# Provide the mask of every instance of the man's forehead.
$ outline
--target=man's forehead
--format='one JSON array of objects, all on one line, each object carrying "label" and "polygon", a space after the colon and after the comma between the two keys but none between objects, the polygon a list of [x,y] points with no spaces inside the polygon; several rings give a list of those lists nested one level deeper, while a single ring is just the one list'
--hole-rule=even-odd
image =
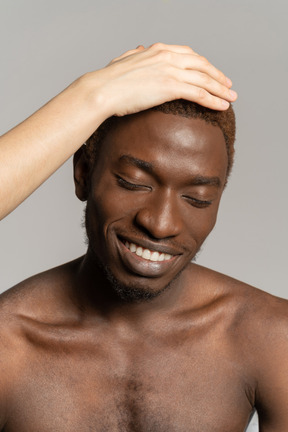
[{"label": "man's forehead", "polygon": [[225,142],[224,136],[219,126],[211,124],[200,118],[189,117],[185,117],[181,115],[169,114],[160,111],[148,110],[117,119],[115,126],[111,130],[107,137],[109,142],[109,138],[113,137],[113,142],[120,143],[122,139],[127,140],[127,139],[148,140],[153,144],[153,140],[169,138],[170,143],[172,136],[175,144],[188,145],[188,147],[193,140],[197,140],[198,146],[203,141],[219,139]]}]

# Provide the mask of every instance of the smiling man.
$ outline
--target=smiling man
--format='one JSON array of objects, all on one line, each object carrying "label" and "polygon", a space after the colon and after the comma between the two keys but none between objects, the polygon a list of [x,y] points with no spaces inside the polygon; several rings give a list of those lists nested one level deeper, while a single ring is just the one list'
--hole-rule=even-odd
[{"label": "smiling man", "polygon": [[[145,49],[141,46],[120,56],[105,68],[82,77],[30,118],[1,138],[0,148],[3,162],[2,179],[2,217],[17,205],[56,169],[88,137],[87,143],[75,153],[74,172],[77,197],[86,202],[86,225],[88,249],[84,257],[30,278],[2,294],[0,300],[0,431],[5,432],[105,432],[244,432],[254,411],[258,411],[261,432],[288,432],[288,370],[287,301],[276,298],[246,284],[200,266],[192,261],[215,225],[219,203],[233,163],[235,126],[234,111],[226,106],[237,97],[230,91],[231,81],[190,48],[157,44]],[[23,177],[31,180],[22,189]]]},{"label": "smiling man", "polygon": [[215,225],[219,203],[232,165],[235,126],[232,108],[225,112],[213,111],[190,102],[178,100],[123,118],[109,117],[76,154],[74,161],[76,193],[79,199],[87,201],[86,220],[88,251],[84,257],[31,278],[4,294],[1,299],[1,414],[2,430],[6,432],[91,431],[184,432],[244,432],[256,407],[262,432],[285,432],[288,426],[287,319],[287,301],[276,298],[245,284],[191,262]]}]

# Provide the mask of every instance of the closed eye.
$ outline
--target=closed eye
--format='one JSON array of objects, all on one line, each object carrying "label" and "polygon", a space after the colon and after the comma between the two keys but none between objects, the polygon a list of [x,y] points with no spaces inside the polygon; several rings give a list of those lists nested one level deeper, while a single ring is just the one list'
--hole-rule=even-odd
[{"label": "closed eye", "polygon": [[204,200],[199,200],[199,199],[188,196],[183,196],[188,202],[191,205],[198,208],[205,208],[211,205],[212,203],[212,201]]},{"label": "closed eye", "polygon": [[[151,190],[151,187],[146,185],[140,184],[134,184],[136,183],[129,182],[120,176],[119,175],[115,175],[117,180],[117,182],[122,188],[133,191],[138,190],[148,189]],[[191,205],[198,208],[205,208],[211,205],[213,201],[205,200],[199,200],[199,199],[188,196],[183,196],[188,202]]]},{"label": "closed eye", "polygon": [[116,174],[117,181],[120,186],[126,189],[131,190],[137,190],[145,188],[148,189],[146,188],[152,189],[148,186],[139,184],[132,183],[127,181],[121,177],[117,175]]}]

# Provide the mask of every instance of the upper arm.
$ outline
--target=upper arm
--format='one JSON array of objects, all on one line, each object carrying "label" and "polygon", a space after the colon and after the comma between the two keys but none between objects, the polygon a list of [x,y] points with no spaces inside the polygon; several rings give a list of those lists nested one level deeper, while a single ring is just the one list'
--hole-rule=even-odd
[{"label": "upper arm", "polygon": [[263,326],[261,338],[261,346],[258,344],[258,364],[256,364],[257,374],[256,406],[259,417],[259,428],[260,432],[288,432],[288,302],[284,301],[278,310],[278,314],[272,314],[271,317],[266,317]]}]

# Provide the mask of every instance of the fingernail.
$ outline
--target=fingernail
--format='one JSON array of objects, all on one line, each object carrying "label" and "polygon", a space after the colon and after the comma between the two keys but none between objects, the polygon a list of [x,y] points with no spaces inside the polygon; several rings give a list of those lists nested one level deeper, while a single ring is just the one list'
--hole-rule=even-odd
[{"label": "fingernail", "polygon": [[238,96],[236,92],[232,90],[229,90],[229,93],[232,99],[235,100],[237,97]]},{"label": "fingernail", "polygon": [[229,102],[228,102],[224,100],[222,100],[222,105],[224,108],[228,108],[230,106]]},{"label": "fingernail", "polygon": [[227,76],[226,78],[226,82],[229,88],[230,87],[232,86],[232,82]]}]

